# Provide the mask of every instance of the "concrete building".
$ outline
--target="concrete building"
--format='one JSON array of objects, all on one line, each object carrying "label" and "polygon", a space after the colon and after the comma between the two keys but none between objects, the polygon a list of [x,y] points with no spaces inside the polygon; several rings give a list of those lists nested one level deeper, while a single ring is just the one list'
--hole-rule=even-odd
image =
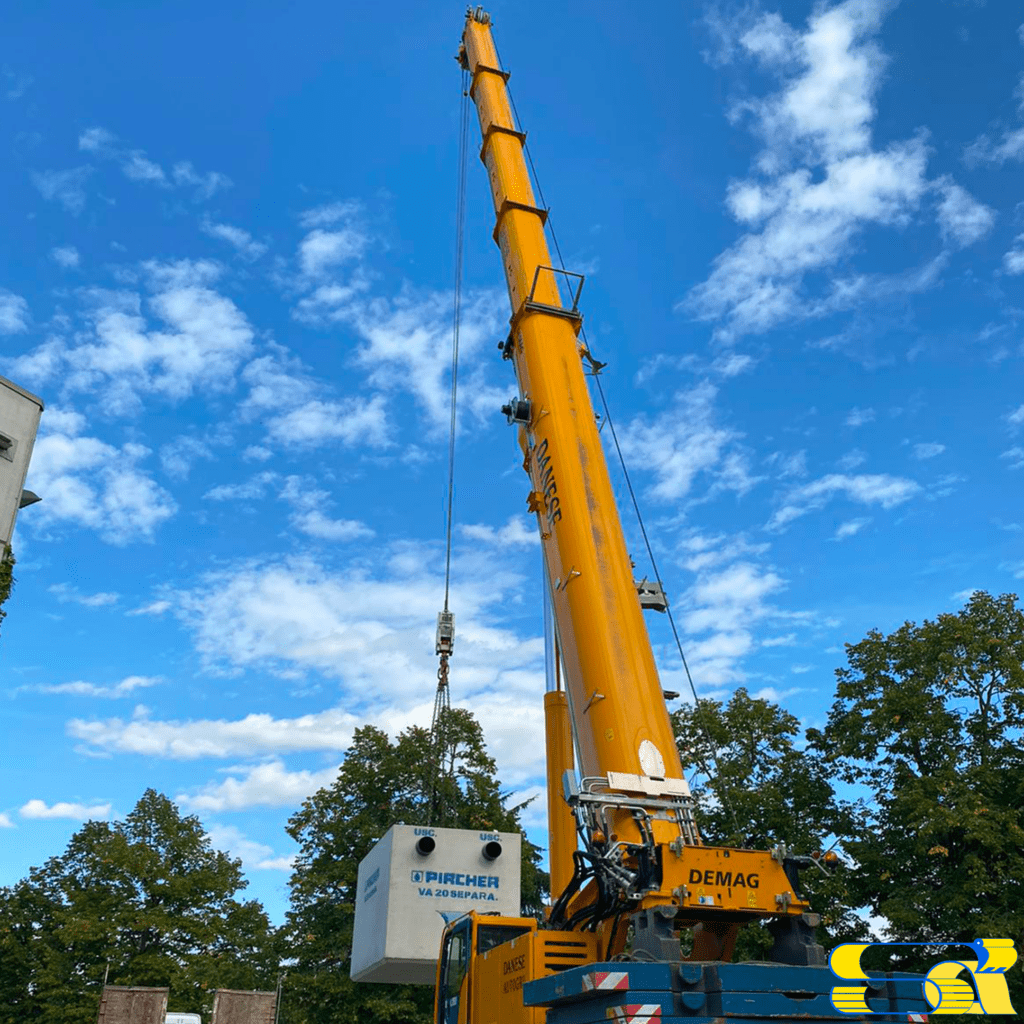
[{"label": "concrete building", "polygon": [[0,377],[0,553],[11,541],[18,509],[39,499],[23,490],[39,422],[44,406],[42,400],[5,378]]}]

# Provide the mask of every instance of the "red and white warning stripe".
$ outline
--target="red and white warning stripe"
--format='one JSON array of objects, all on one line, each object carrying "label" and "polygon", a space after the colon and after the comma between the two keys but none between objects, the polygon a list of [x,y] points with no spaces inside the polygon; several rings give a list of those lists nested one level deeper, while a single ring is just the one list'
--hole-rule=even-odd
[{"label": "red and white warning stripe", "polygon": [[582,986],[584,991],[628,990],[629,986],[629,979],[628,972],[591,972],[582,977]]},{"label": "red and white warning stripe", "polygon": [[624,1024],[648,1024],[661,1016],[661,1004],[630,1004],[620,1007],[609,1008],[606,1012],[606,1018],[624,1022]]},{"label": "red and white warning stripe", "polygon": [[928,1024],[929,1018],[928,1014],[908,1013],[907,1016],[908,1024]]}]

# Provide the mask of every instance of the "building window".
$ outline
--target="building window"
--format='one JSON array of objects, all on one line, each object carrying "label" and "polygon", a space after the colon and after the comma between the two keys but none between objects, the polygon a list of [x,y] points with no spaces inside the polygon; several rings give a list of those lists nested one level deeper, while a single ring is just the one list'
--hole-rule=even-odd
[{"label": "building window", "polygon": [[13,462],[15,453],[17,446],[17,442],[13,439],[0,433],[0,457],[8,461]]}]

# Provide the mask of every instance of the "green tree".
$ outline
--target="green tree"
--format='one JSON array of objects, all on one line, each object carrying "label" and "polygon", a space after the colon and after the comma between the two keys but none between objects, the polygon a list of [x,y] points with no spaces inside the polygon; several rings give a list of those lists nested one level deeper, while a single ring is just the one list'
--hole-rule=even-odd
[{"label": "green tree", "polygon": [[170,799],[148,789],[124,822],[89,821],[71,838],[67,850],[0,895],[0,1020],[7,1024],[35,1021],[48,1024],[94,1024],[105,974],[110,984],[169,986],[171,1005],[191,1010],[208,1010],[212,989],[274,986],[278,961],[274,935],[262,907],[257,901],[240,902],[234,895],[246,886],[239,861],[213,849],[197,817],[182,817]]},{"label": "green tree", "polygon": [[[684,769],[697,771],[692,786],[700,832],[708,844],[768,849],[783,843],[800,855],[822,850],[847,831],[849,825],[834,792],[829,770],[820,757],[803,749],[799,720],[774,702],[750,696],[746,688],[738,688],[726,705],[714,700],[699,700],[699,706],[685,705],[670,716]],[[802,890],[823,922],[818,939],[826,948],[865,935],[866,927],[852,911],[847,882],[841,870],[828,876],[813,867],[801,875]],[[749,926],[740,933],[734,959],[763,959],[773,940],[763,927]]]},{"label": "green tree", "polygon": [[[846,645],[848,667],[839,669],[836,699],[824,730],[808,735],[841,779],[864,790],[868,796],[847,807],[856,825],[846,847],[859,866],[853,878],[854,898],[886,921],[889,939],[905,942],[969,942],[976,938],[1009,937],[1024,948],[1024,615],[1011,593],[996,597],[977,591],[958,614],[944,613],[919,625],[908,622],[888,636],[874,629],[860,643]],[[1019,966],[1008,975],[1015,1006],[1024,1012],[1024,973]],[[913,950],[898,966],[919,971],[935,961]]]},{"label": "green tree", "polygon": [[[399,822],[479,830],[519,831],[518,807],[508,808],[497,781],[494,760],[487,754],[481,728],[469,711],[455,708],[445,714],[440,725],[441,751],[432,750],[430,731],[415,727],[400,733],[394,742],[381,730],[368,726],[357,731],[334,784],[315,793],[289,821],[288,832],[301,848],[290,883],[292,908],[288,916],[286,945],[291,962],[285,989],[283,1018],[290,1024],[346,1024],[351,1021],[429,1023],[433,992],[426,986],[387,986],[352,983],[349,975],[358,864],[391,826]],[[539,850],[524,840],[522,881],[523,913],[539,913],[547,878],[538,868]],[[443,765],[439,778],[431,777],[436,763]],[[432,792],[438,816],[430,818]]]},{"label": "green tree", "polygon": [[8,544],[0,554],[0,626],[7,614],[2,608],[9,597],[16,581],[13,575],[13,569],[16,562],[12,550]]}]

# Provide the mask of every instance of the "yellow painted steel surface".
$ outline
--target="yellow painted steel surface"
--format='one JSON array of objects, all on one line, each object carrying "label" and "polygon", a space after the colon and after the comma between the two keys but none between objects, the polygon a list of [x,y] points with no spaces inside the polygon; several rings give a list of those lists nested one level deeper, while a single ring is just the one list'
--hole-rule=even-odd
[{"label": "yellow painted steel surface", "polygon": [[[683,911],[690,910],[692,914],[680,913],[680,920],[696,920],[717,910],[737,911],[761,918],[804,913],[810,909],[808,904],[795,894],[782,866],[769,852],[724,847],[686,846],[676,855],[664,852],[662,892],[670,892]],[[645,901],[645,906],[664,902],[660,895]]]},{"label": "yellow painted steel surface", "polygon": [[[546,1008],[528,1008],[523,1005],[522,990],[525,983],[569,968],[595,962],[600,959],[598,939],[594,934],[553,930],[539,931],[536,919],[481,915],[475,911],[468,914],[471,924],[469,968],[459,986],[458,1024],[544,1024]],[[498,929],[507,928],[522,929],[523,933],[499,945],[483,949],[479,934],[487,928]],[[441,978],[441,963],[439,959],[435,993],[435,1021],[447,994]],[[463,918],[451,925],[445,934],[466,922]]]},{"label": "yellow painted steel surface", "polygon": [[567,694],[561,690],[544,693],[546,741],[550,889],[556,896],[564,890],[573,875],[572,853],[578,847],[574,818],[562,795],[561,782],[564,771],[574,768],[574,760]]},{"label": "yellow painted steel surface", "polygon": [[[558,630],[559,650],[583,777],[617,772],[681,780],[683,773],[637,592],[583,367],[584,350],[577,337],[578,324],[565,314],[552,265],[544,230],[545,212],[538,209],[525,162],[522,135],[516,128],[489,24],[468,16],[463,37],[463,62],[469,73],[483,140],[481,157],[487,168],[496,218],[495,239],[501,252],[511,307],[511,354],[522,398],[532,403],[529,421],[519,431],[531,484],[527,507],[537,515]],[[679,831],[675,823],[658,818],[652,822],[653,839],[662,849],[663,877],[659,890],[644,897],[641,906],[675,903],[698,917],[728,911],[747,918],[803,913],[808,906],[795,897],[781,865],[767,853],[689,845],[675,855],[668,852]],[[629,810],[612,811],[610,841],[637,842],[642,836]],[[549,801],[561,805],[560,778],[549,759]],[[595,898],[588,884],[570,901],[569,915]],[[552,893],[563,890],[552,870]],[[752,870],[758,884],[746,884]],[[559,864],[558,880],[567,877]],[[699,870],[701,884],[692,883]]]},{"label": "yellow painted steel surface", "polygon": [[[468,19],[463,39],[483,140],[482,156],[488,171],[497,220],[496,239],[501,251],[513,315],[513,358],[521,395],[532,403],[528,468],[532,482],[531,506],[537,514],[552,591],[566,681],[584,776],[603,775],[610,771],[681,778],[682,771],[637,593],[581,360],[581,350],[570,319],[525,308],[536,278],[533,302],[561,306],[555,275],[537,268],[551,266],[541,213],[532,209],[536,202],[527,172],[522,141],[513,122],[504,76],[500,72],[489,25]],[[640,759],[640,746],[648,739],[662,759]]]}]

